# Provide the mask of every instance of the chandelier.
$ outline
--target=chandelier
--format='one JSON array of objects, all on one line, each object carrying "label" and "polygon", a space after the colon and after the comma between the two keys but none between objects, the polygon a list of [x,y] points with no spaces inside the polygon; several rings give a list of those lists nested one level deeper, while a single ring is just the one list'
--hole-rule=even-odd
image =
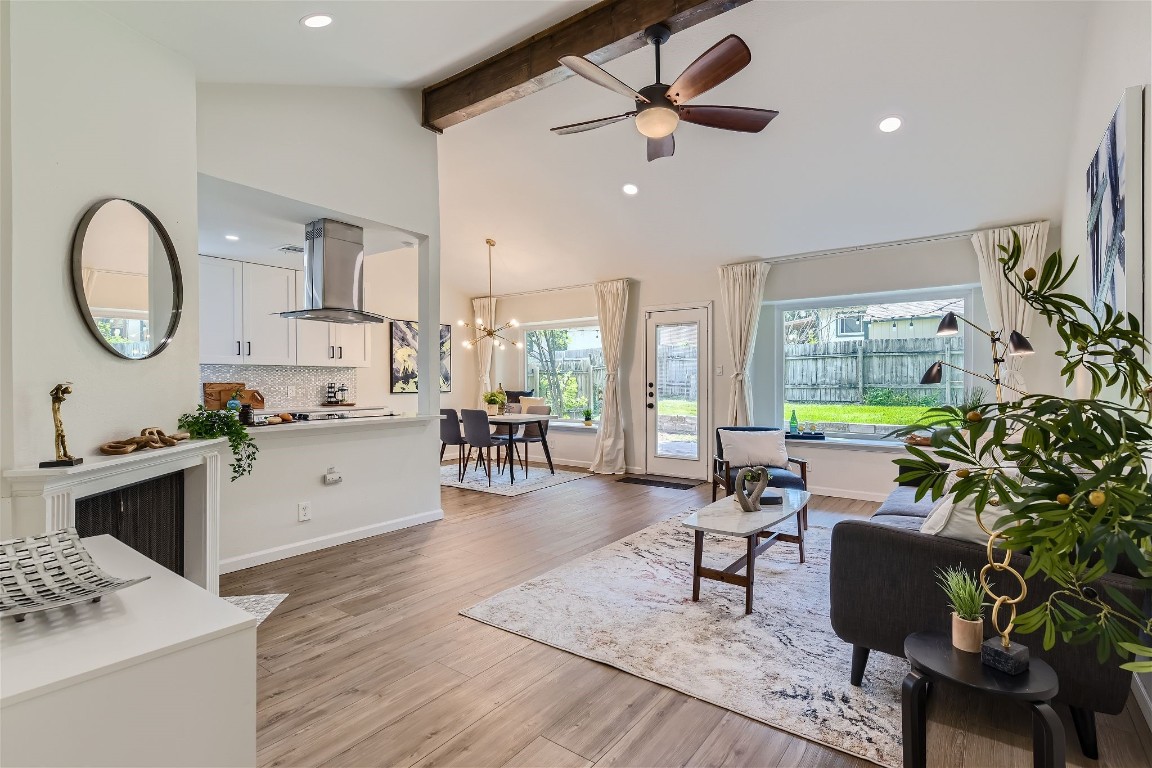
[{"label": "chandelier", "polygon": [[519,341],[512,341],[501,334],[509,329],[518,327],[519,323],[513,318],[503,325],[497,326],[495,320],[495,300],[493,295],[492,260],[492,249],[496,244],[493,239],[489,238],[485,241],[488,247],[488,267],[489,281],[488,304],[489,318],[477,317],[474,325],[461,319],[456,322],[459,326],[471,329],[475,334],[472,339],[464,341],[463,345],[467,350],[485,339],[490,339],[495,346],[500,349],[505,349],[505,342],[512,344],[518,348],[523,348],[523,343]]}]

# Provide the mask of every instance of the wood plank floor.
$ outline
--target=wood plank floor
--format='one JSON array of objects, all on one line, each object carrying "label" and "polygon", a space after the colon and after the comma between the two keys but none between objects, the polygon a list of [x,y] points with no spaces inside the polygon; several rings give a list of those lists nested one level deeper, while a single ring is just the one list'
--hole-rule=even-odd
[{"label": "wood plank floor", "polygon": [[[459,609],[708,500],[709,486],[683,491],[619,483],[608,477],[592,477],[512,498],[449,488],[441,489],[445,520],[230,574],[222,579],[222,594],[289,593],[287,600],[258,630],[258,747],[261,766],[751,766],[824,766],[844,768],[871,764],[616,670],[459,616]],[[1031,766],[1029,722],[1024,712],[955,690],[943,690],[930,700],[929,750],[936,766]],[[1067,719],[1069,765],[1108,768],[1152,765],[1152,738],[1132,702],[1123,714],[1098,720],[1102,759],[1094,763],[1080,755]],[[873,503],[816,497],[810,523],[820,526],[873,511]]]}]

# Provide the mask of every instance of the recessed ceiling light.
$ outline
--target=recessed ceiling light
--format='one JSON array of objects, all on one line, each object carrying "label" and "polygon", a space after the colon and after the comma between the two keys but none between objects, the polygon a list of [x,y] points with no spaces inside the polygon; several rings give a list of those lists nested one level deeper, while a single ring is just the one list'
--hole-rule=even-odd
[{"label": "recessed ceiling light", "polygon": [[894,116],[890,116],[881,120],[878,127],[883,132],[890,133],[899,129],[902,124],[901,118]]},{"label": "recessed ceiling light", "polygon": [[325,14],[312,14],[301,19],[301,23],[305,26],[311,28],[320,28],[325,27],[331,24],[333,20],[332,17]]},{"label": "recessed ceiling light", "polygon": [[638,194],[638,187],[634,184],[629,183],[623,185],[622,190],[624,194],[632,196]]},{"label": "recessed ceiling light", "polygon": [[239,236],[229,234],[224,236],[226,240],[233,241],[237,241],[240,239]]}]

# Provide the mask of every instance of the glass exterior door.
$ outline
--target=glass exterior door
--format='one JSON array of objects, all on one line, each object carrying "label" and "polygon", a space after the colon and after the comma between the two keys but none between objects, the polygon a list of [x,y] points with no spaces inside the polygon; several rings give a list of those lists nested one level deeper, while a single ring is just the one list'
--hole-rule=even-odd
[{"label": "glass exterior door", "polygon": [[708,311],[703,308],[647,312],[647,375],[644,394],[647,430],[647,473],[700,479],[707,477],[709,449],[707,442],[708,412]]}]

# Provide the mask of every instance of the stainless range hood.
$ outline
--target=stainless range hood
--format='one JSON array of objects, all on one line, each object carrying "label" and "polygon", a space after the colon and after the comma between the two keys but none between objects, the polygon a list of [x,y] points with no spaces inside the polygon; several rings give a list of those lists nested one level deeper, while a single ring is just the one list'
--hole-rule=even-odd
[{"label": "stainless range hood", "polygon": [[361,227],[329,219],[320,219],[307,224],[306,231],[304,309],[281,313],[282,318],[323,321],[349,324],[381,323],[389,318],[364,311],[363,263],[364,259],[363,231]]}]

